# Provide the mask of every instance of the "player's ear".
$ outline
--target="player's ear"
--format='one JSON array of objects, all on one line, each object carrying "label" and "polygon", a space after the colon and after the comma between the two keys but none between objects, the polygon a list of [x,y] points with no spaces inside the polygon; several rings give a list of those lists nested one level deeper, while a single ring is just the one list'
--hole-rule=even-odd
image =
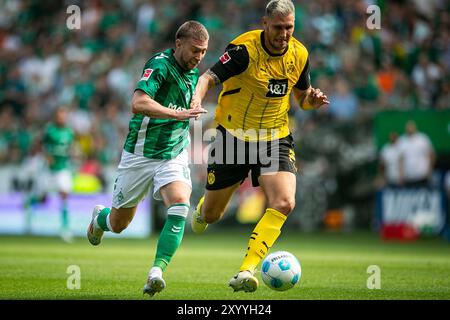
[{"label": "player's ear", "polygon": [[264,27],[265,28],[266,28],[268,23],[268,19],[267,16],[263,16],[262,19],[262,23]]},{"label": "player's ear", "polygon": [[182,43],[181,44],[181,39],[176,39],[176,40],[175,44],[176,48],[180,48]]}]

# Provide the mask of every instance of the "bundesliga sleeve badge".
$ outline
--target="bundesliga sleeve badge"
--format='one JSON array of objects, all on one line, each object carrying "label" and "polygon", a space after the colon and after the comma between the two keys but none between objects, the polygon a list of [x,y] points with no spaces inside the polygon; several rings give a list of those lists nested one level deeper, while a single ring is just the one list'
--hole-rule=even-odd
[{"label": "bundesliga sleeve badge", "polygon": [[222,63],[223,64],[225,64],[231,60],[231,58],[228,53],[229,52],[225,52],[219,59]]},{"label": "bundesliga sleeve badge", "polygon": [[145,80],[145,81],[148,80],[153,71],[153,69],[145,69],[143,73],[143,75],[141,79],[140,80],[140,81]]}]

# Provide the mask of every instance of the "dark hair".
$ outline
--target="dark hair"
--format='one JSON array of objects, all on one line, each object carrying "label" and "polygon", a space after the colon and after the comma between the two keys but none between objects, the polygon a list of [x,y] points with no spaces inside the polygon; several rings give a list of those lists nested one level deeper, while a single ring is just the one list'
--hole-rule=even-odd
[{"label": "dark hair", "polygon": [[184,23],[180,26],[176,33],[175,38],[178,39],[183,39],[192,38],[198,40],[204,41],[209,39],[209,35],[207,30],[204,26],[204,25],[196,21],[191,20]]}]

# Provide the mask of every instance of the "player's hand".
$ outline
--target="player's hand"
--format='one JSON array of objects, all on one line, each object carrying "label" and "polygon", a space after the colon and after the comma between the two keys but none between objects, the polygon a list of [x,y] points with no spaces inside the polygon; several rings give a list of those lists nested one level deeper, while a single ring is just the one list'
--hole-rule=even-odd
[{"label": "player's hand", "polygon": [[323,105],[328,105],[330,102],[327,97],[321,90],[317,88],[318,89],[311,88],[311,90],[307,98],[307,102],[311,107],[315,109],[319,108]]},{"label": "player's hand", "polygon": [[191,100],[190,107],[190,109],[195,109],[201,107],[201,100],[194,95]]},{"label": "player's hand", "polygon": [[[193,109],[202,108],[201,103],[201,99],[197,98],[196,95],[194,95],[191,100],[190,109]],[[198,120],[201,115],[200,113],[196,118],[195,116],[195,120]]]},{"label": "player's hand", "polygon": [[175,119],[180,121],[187,120],[194,118],[196,119],[203,114],[209,112],[201,107],[196,107],[198,108],[190,109],[186,109],[178,111],[177,112],[175,115]]}]

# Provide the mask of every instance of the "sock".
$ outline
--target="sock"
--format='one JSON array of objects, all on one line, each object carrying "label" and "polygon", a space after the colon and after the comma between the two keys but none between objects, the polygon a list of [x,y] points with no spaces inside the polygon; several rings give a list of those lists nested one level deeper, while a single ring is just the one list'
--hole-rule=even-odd
[{"label": "sock", "polygon": [[149,272],[149,277],[156,277],[154,276],[162,277],[162,270],[161,268],[156,266],[155,268],[155,266],[151,268]]},{"label": "sock", "polygon": [[265,213],[256,226],[250,238],[247,253],[240,268],[240,271],[248,270],[253,273],[259,263],[266,255],[269,250],[275,242],[281,232],[281,228],[286,220],[286,216],[272,208],[267,208]]},{"label": "sock", "polygon": [[111,231],[111,227],[109,220],[109,216],[111,209],[109,208],[105,208],[101,210],[95,221],[96,226],[104,231]]},{"label": "sock", "polygon": [[168,208],[167,213],[167,219],[159,237],[156,254],[153,266],[161,268],[163,272],[170,262],[176,251],[180,245],[183,237],[185,222],[189,209],[189,205],[185,204],[175,204]]},{"label": "sock", "polygon": [[25,201],[24,207],[25,215],[25,219],[26,233],[31,233],[32,224],[32,220],[33,210],[31,203],[31,197]]},{"label": "sock", "polygon": [[67,205],[67,200],[62,200],[61,214],[62,220],[62,229],[64,230],[68,230],[69,226],[69,215]]}]

